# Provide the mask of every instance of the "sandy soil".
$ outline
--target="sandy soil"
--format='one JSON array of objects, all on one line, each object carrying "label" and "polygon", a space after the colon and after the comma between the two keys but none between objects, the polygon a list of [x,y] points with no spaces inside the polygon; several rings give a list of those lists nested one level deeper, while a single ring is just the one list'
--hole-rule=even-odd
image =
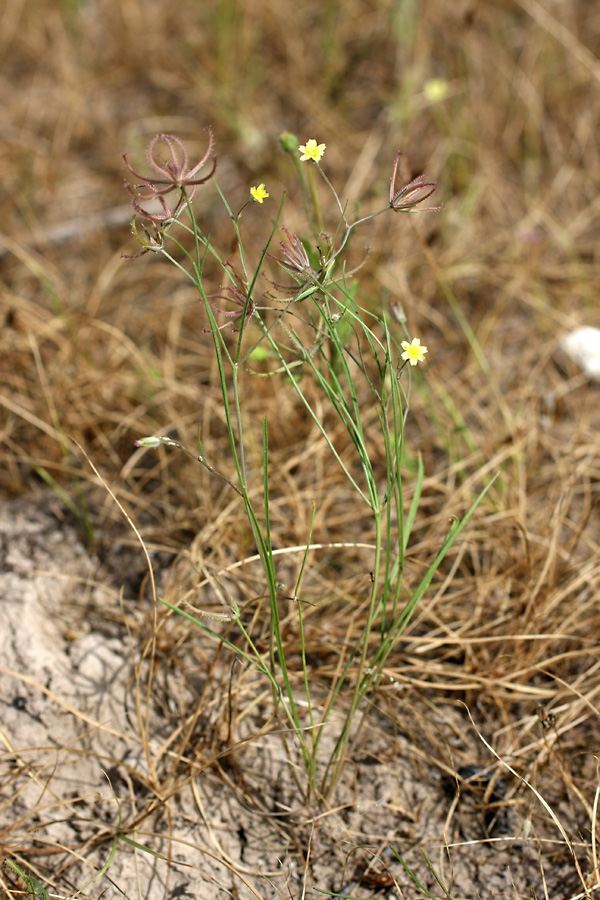
[{"label": "sandy soil", "polygon": [[[2,824],[4,844],[52,886],[53,896],[66,897],[81,889],[83,897],[199,898],[300,896],[304,887],[362,897],[394,892],[394,877],[404,897],[417,892],[390,849],[395,847],[435,896],[442,896],[420,853],[425,850],[455,897],[542,896],[544,876],[551,898],[571,897],[577,885],[569,853],[558,843],[551,871],[540,872],[538,843],[524,832],[531,794],[511,790],[511,776],[499,767],[457,766],[458,778],[448,777],[426,732],[444,734],[448,750],[459,761],[468,749],[475,756],[484,748],[467,721],[451,704],[429,713],[392,683],[381,690],[385,702],[401,705],[407,728],[393,735],[374,705],[368,716],[359,755],[348,769],[330,809],[307,810],[299,797],[277,731],[269,726],[268,703],[260,703],[238,725],[219,756],[176,759],[172,728],[156,703],[149,706],[148,739],[143,741],[145,708],[137,708],[134,672],[142,650],[127,623],[135,619],[117,585],[98,580],[98,563],[87,555],[75,528],[54,516],[51,496],[0,506],[0,610],[2,726]],[[209,703],[196,722],[199,745],[217,721]],[[174,706],[185,703],[175,682],[170,688]],[[168,667],[156,667],[156,683],[169,678]],[[139,846],[116,839],[121,814],[121,831]],[[327,740],[332,741],[340,724],[332,720]]]}]

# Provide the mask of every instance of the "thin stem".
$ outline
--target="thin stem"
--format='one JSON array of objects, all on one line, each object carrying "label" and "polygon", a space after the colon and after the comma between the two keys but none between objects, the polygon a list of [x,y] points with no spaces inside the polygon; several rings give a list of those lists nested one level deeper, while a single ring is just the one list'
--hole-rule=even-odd
[{"label": "thin stem", "polygon": [[320,233],[324,231],[324,225],[321,208],[315,183],[313,167],[311,166],[308,171],[308,178],[313,208],[316,216],[317,231]]}]

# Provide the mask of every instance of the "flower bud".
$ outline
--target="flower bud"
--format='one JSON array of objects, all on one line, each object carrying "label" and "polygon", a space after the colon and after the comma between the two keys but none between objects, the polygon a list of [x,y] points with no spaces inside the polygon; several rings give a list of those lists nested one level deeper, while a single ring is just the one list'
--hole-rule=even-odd
[{"label": "flower bud", "polygon": [[293,133],[285,132],[280,135],[279,139],[280,145],[284,152],[290,153],[294,153],[298,148],[298,139]]}]

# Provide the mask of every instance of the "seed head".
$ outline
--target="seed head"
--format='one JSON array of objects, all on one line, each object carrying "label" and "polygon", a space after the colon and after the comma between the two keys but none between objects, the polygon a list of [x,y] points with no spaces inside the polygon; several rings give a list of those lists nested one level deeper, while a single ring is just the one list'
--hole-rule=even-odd
[{"label": "seed head", "polygon": [[[137,213],[155,222],[166,223],[176,218],[186,203],[186,198],[191,201],[197,187],[210,179],[214,173],[217,165],[217,159],[213,151],[213,136],[211,128],[207,128],[209,139],[207,151],[200,161],[190,169],[188,155],[182,142],[178,137],[167,134],[158,134],[150,141],[146,153],[148,163],[157,175],[143,175],[132,168],[127,159],[127,154],[123,154],[125,164],[130,173],[140,180],[138,184],[126,183],[126,188],[133,195],[132,205]],[[155,212],[144,209],[141,204],[157,199],[163,212]],[[174,205],[169,206],[163,196],[174,190],[179,190],[179,196]],[[200,178],[199,172],[209,159],[212,161],[210,171]],[[161,145],[167,148],[167,157],[163,159],[158,156],[158,149]]]},{"label": "seed head", "polygon": [[443,204],[435,207],[424,207],[419,210],[414,208],[428,198],[437,189],[437,181],[428,181],[426,175],[418,176],[397,191],[395,185],[398,167],[402,155],[399,151],[395,159],[392,177],[390,181],[389,206],[396,211],[407,211],[412,212],[437,211],[443,209]]}]

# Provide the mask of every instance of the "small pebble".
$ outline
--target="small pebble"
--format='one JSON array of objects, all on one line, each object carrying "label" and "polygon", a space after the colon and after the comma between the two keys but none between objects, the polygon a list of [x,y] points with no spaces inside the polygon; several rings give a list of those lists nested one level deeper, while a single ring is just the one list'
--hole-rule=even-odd
[{"label": "small pebble", "polygon": [[579,365],[589,378],[600,381],[600,329],[586,326],[577,328],[563,336],[560,342],[560,347],[564,354]]}]

